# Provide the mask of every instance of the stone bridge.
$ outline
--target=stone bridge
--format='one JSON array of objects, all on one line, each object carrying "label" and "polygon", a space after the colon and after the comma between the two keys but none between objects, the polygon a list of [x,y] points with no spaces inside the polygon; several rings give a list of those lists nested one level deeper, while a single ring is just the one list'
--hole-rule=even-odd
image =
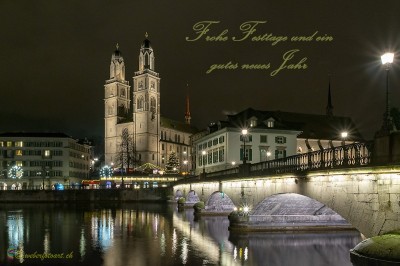
[{"label": "stone bridge", "polygon": [[400,166],[395,164],[379,166],[370,164],[346,166],[335,168],[321,168],[305,171],[287,171],[283,173],[267,171],[264,175],[261,171],[256,174],[244,174],[225,176],[206,176],[183,180],[174,186],[174,193],[185,196],[189,193],[196,193],[200,199],[206,202],[213,193],[218,192],[229,197],[237,207],[247,204],[252,210],[265,199],[273,195],[284,193],[293,193],[305,196],[315,200],[330,208],[344,218],[349,223],[361,232],[364,236],[369,237],[383,234],[391,231],[400,229]]}]

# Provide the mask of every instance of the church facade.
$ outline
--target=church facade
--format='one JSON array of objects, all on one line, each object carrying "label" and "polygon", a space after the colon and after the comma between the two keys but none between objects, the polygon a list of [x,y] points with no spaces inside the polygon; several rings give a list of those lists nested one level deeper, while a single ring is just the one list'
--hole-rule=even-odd
[{"label": "church facade", "polygon": [[191,135],[197,131],[190,124],[190,113],[187,100],[187,109],[184,122],[175,121],[161,116],[160,93],[160,75],[155,70],[155,54],[146,33],[146,39],[142,42],[139,54],[139,70],[133,73],[132,87],[125,78],[125,62],[119,49],[118,44],[111,58],[110,69],[110,76],[104,85],[105,95],[104,101],[105,109],[105,164],[128,171],[146,163],[150,163],[161,168],[165,167],[170,155],[174,152],[179,160],[181,168],[176,170],[181,172],[190,170],[192,165],[191,154]]}]

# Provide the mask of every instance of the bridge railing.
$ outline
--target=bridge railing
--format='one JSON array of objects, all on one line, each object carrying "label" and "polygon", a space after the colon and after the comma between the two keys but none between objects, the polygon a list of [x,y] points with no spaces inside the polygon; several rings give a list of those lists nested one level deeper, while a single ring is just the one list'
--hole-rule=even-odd
[{"label": "bridge railing", "polygon": [[268,161],[257,163],[250,166],[250,173],[267,171],[275,173],[292,173],[297,171],[301,171],[322,169],[358,166],[361,166],[371,164],[372,142],[366,142],[364,143],[355,143],[343,146],[339,146],[307,153],[291,156],[284,158]]},{"label": "bridge railing", "polygon": [[372,150],[373,142],[355,143],[311,152],[263,162],[253,164],[249,166],[248,170],[242,165],[238,167],[224,170],[206,173],[206,178],[235,176],[242,174],[248,174],[253,175],[261,173],[266,174],[270,173],[274,174],[278,173],[281,174],[322,169],[357,167],[371,164]]}]

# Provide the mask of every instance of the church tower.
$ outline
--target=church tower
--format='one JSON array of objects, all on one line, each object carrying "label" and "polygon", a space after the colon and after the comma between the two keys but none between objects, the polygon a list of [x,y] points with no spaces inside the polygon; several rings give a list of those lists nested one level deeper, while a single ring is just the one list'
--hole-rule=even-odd
[{"label": "church tower", "polygon": [[110,78],[106,82],[104,87],[105,91],[105,96],[104,100],[105,108],[105,160],[106,164],[110,164],[115,158],[117,151],[117,142],[119,137],[117,133],[117,129],[116,125],[120,122],[126,119],[130,111],[130,89],[129,82],[125,80],[125,67],[124,60],[117,44],[116,49],[112,55],[110,66]]},{"label": "church tower", "polygon": [[153,49],[146,33],[146,38],[142,43],[139,54],[139,71],[134,73],[133,82],[133,120],[135,149],[141,162],[148,162],[159,165],[159,157],[160,107],[160,81],[159,74],[155,70],[155,57]]}]

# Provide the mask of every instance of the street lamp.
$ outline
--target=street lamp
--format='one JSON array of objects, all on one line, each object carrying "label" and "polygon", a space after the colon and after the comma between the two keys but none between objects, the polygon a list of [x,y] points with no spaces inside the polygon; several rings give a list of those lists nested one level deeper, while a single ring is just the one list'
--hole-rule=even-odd
[{"label": "street lamp", "polygon": [[203,150],[202,153],[203,169],[203,175],[205,175],[205,163],[204,156],[206,155],[206,151]]},{"label": "street lamp", "polygon": [[342,133],[341,131],[342,145],[343,146],[345,146],[345,141],[348,136],[348,132],[344,131]]},{"label": "street lamp", "polygon": [[187,174],[188,170],[188,160],[184,160],[183,162],[185,166],[186,172]]},{"label": "street lamp", "polygon": [[242,132],[243,146],[243,164],[246,164],[246,148],[245,144],[246,140],[246,137],[248,133],[248,130],[246,129],[244,129],[240,132]]},{"label": "street lamp", "polygon": [[271,152],[269,151],[268,150],[266,154],[267,158],[267,162],[268,161],[270,156],[271,156]]},{"label": "street lamp", "polygon": [[389,72],[391,65],[393,62],[394,54],[392,53],[386,53],[380,57],[383,65],[385,66],[386,74],[386,109],[384,115],[384,119],[382,127],[381,132],[382,135],[386,135],[390,134],[391,131],[395,131],[396,130],[391,117],[390,114],[389,93]]}]

